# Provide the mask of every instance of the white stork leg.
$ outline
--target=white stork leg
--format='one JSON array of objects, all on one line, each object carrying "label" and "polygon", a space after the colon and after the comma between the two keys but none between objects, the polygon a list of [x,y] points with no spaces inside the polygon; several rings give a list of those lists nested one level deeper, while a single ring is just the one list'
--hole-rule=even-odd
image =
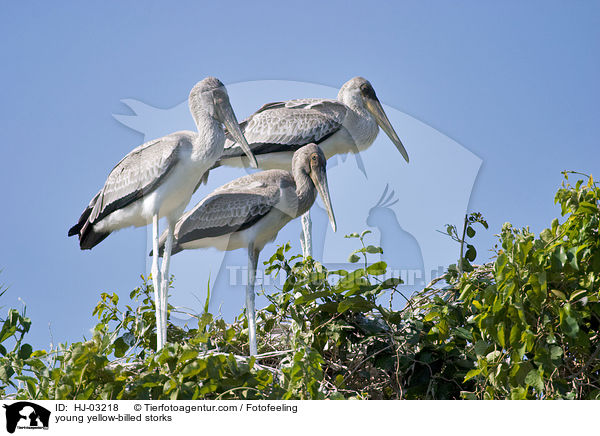
[{"label": "white stork leg", "polygon": [[256,329],[255,304],[255,295],[254,288],[259,251],[254,249],[254,245],[250,244],[248,248],[248,280],[246,292],[246,310],[248,323],[250,356],[257,355]]},{"label": "white stork leg", "polygon": [[166,225],[168,225],[167,234],[163,256],[161,276],[162,280],[161,294],[160,297],[162,314],[161,315],[161,323],[160,328],[163,341],[162,346],[167,342],[167,330],[168,308],[168,299],[169,283],[170,279],[169,274],[170,259],[172,250],[174,229],[174,224],[169,218]]},{"label": "white stork leg", "polygon": [[302,225],[301,242],[303,254],[304,257],[312,256],[312,224],[309,210],[304,214],[302,216]]},{"label": "white stork leg", "polygon": [[161,290],[161,279],[158,265],[159,251],[159,241],[158,214],[154,214],[152,220],[152,228],[153,250],[152,268],[151,271],[154,290],[155,311],[157,336],[157,351],[163,347],[164,341],[162,337],[161,322],[162,315],[161,306],[161,300],[160,296]]}]

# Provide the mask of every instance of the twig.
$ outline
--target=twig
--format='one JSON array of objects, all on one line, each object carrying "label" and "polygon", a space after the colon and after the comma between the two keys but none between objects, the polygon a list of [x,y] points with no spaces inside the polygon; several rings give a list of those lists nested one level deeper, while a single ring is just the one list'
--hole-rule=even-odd
[{"label": "twig", "polygon": [[256,361],[257,360],[261,360],[267,358],[274,357],[291,353],[292,352],[293,352],[292,348],[287,350],[277,351],[263,353],[255,356]]},{"label": "twig", "polygon": [[[109,369],[115,369],[117,365],[133,370],[144,365],[143,361],[138,360],[131,362],[120,362],[119,360],[111,362],[107,367]],[[255,360],[259,360],[286,354],[294,350],[285,350],[283,351],[278,351],[265,353],[255,356]],[[212,356],[217,356],[219,355],[228,356],[232,353],[219,352],[212,350],[199,353],[196,358],[200,359]],[[262,369],[267,370],[278,375],[282,372],[275,368],[256,363],[253,366],[258,369]],[[251,357],[232,354],[238,363],[247,363]]]},{"label": "twig", "polygon": [[462,237],[460,243],[460,255],[458,265],[458,272],[460,277],[463,273],[463,264],[462,266],[463,260],[464,246],[465,240],[466,230],[468,222],[468,217],[469,216],[465,215],[464,222]]},{"label": "twig", "polygon": [[218,396],[217,395],[216,400],[220,400],[219,399],[226,394],[230,393],[237,390],[252,390],[258,392],[260,395],[261,391],[255,388],[250,387],[246,386],[240,386],[242,387],[238,387],[232,388],[222,393]]},{"label": "twig", "polygon": [[566,378],[570,379],[574,379],[575,378],[586,371],[593,362],[598,356],[600,353],[600,343],[583,367],[577,372]]},{"label": "twig", "polygon": [[360,368],[362,364],[371,358],[374,357],[382,352],[388,350],[386,349],[392,348],[392,344],[387,346],[366,357],[357,364],[354,367],[348,376],[348,379]]}]

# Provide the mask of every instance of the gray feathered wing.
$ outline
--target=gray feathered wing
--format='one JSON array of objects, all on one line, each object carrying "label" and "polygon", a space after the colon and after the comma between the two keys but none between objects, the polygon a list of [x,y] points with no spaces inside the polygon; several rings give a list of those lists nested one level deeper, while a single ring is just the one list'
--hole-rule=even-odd
[{"label": "gray feathered wing", "polygon": [[96,233],[93,229],[93,225],[115,211],[123,208],[151,193],[159,185],[175,166],[178,160],[178,155],[185,147],[192,147],[190,136],[186,134],[175,133],[143,144],[135,149],[123,158],[111,171],[103,187],[84,211],[78,223],[69,230],[69,236],[79,233],[81,249],[90,249],[104,239],[109,233]]},{"label": "gray feathered wing", "polygon": [[[240,127],[251,148],[253,154],[258,155],[283,151],[295,151],[306,144],[313,143],[318,144],[334,134],[341,128],[348,109],[345,105],[336,100],[322,99],[300,99],[281,102],[275,102],[266,104],[244,121],[240,123]],[[222,159],[244,156],[244,152],[228,133]]]},{"label": "gray feathered wing", "polygon": [[[277,184],[269,183],[260,179],[284,171],[272,170],[239,178],[217,189],[192,209],[184,214],[175,226],[175,242],[173,248],[173,253],[181,251],[181,244],[204,238],[217,237],[229,234],[249,228],[269,213],[276,206],[280,199],[280,189]],[[166,232],[161,235],[160,243],[161,255],[166,237]]]}]

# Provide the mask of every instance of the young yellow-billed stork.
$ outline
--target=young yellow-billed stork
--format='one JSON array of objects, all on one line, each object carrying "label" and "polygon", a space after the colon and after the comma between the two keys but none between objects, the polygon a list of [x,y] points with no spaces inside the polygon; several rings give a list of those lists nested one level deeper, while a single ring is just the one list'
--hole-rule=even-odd
[{"label": "young yellow-billed stork", "polygon": [[241,131],[232,108],[224,85],[215,77],[208,77],[196,84],[191,91],[188,99],[189,107],[197,127],[197,131],[181,131],[144,143],[127,154],[111,171],[103,187],[93,198],[77,222],[68,232],[69,236],[79,235],[80,249],[91,249],[107,237],[111,232],[130,226],[145,226],[151,222],[153,226],[153,247],[157,253],[159,238],[158,220],[162,217],[167,217],[167,228],[165,240],[166,249],[160,272],[158,266],[158,256],[154,256],[152,266],[157,328],[157,349],[161,349],[166,342],[168,273],[174,225],[180,217],[203,176],[215,163],[222,154],[225,142],[224,123],[229,134],[247,155],[251,165],[256,167],[257,163]]},{"label": "young yellow-billed stork", "polygon": [[[172,252],[174,254],[186,249],[213,247],[225,251],[248,248],[248,281],[246,291],[246,308],[249,331],[250,356],[257,353],[254,285],[258,258],[265,244],[274,240],[280,230],[291,220],[307,212],[315,201],[318,191],[326,208],[332,228],[336,232],[336,223],[331,204],[326,172],[326,156],[317,144],[308,144],[295,151],[293,155],[291,172],[277,169],[259,172],[236,179],[215,190],[192,209],[184,214],[175,225]],[[167,249],[168,236],[166,232],[161,235],[160,244],[160,254]]]}]

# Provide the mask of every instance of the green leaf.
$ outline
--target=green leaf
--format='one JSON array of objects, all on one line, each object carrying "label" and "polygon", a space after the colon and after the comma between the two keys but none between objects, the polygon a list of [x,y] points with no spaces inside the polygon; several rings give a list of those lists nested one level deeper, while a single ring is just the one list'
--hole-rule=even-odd
[{"label": "green leaf", "polygon": [[295,299],[295,304],[298,305],[304,304],[315,300],[324,297],[329,296],[332,294],[327,290],[322,290],[324,291],[320,291],[304,295],[301,296]]},{"label": "green leaf", "polygon": [[177,384],[175,380],[171,379],[169,379],[163,386],[163,392],[164,394],[168,394],[170,393],[176,388]]},{"label": "green leaf", "polygon": [[473,369],[469,371],[468,371],[464,378],[463,382],[465,382],[481,373],[481,369]]},{"label": "green leaf", "polygon": [[506,346],[505,339],[505,326],[502,322],[498,324],[497,331],[498,339],[499,343],[503,348]]},{"label": "green leaf", "polygon": [[28,359],[31,355],[33,351],[32,346],[26,343],[21,346],[21,347],[19,351],[19,357],[22,359]]},{"label": "green leaf", "polygon": [[527,375],[525,378],[525,383],[535,388],[539,392],[543,391],[544,386],[542,378],[540,374],[537,369],[532,369]]},{"label": "green leaf", "polygon": [[592,269],[594,273],[599,274],[600,274],[600,250],[594,253],[592,260]]},{"label": "green leaf", "polygon": [[129,347],[122,337],[120,337],[115,340],[113,344],[115,357],[119,358],[123,357],[129,348]]},{"label": "green leaf", "polygon": [[532,350],[535,343],[535,335],[528,329],[522,333],[521,340],[526,346],[526,351],[529,351],[528,352]]},{"label": "green leaf", "polygon": [[463,327],[454,327],[453,331],[457,338],[459,338],[463,339],[467,341],[472,341],[473,337],[471,330]]},{"label": "green leaf", "polygon": [[469,238],[473,238],[474,237],[476,233],[474,229],[470,226],[468,226],[466,230],[467,235]]},{"label": "green leaf", "polygon": [[577,255],[580,249],[580,247],[572,247],[566,252],[568,261],[568,263],[575,271],[579,271],[579,267],[577,259]]},{"label": "green leaf", "polygon": [[440,316],[439,312],[435,311],[431,311],[424,316],[423,319],[424,322],[428,322]]},{"label": "green leaf", "polygon": [[178,360],[179,363],[181,364],[186,362],[197,357],[198,353],[198,351],[193,349],[187,349],[183,351]]},{"label": "green leaf", "polygon": [[513,365],[510,371],[510,375],[512,379],[513,384],[520,385],[525,384],[525,379],[533,367],[529,361],[524,361],[526,362],[521,362]]},{"label": "green leaf", "polygon": [[511,328],[509,337],[509,341],[511,346],[519,346],[521,343],[521,337],[522,331],[519,325],[518,324],[514,324]]},{"label": "green leaf", "polygon": [[6,363],[1,366],[0,367],[0,380],[5,383],[8,383],[10,379],[13,375],[15,372],[11,366],[10,363]]},{"label": "green leaf", "polygon": [[480,340],[476,342],[474,346],[474,350],[477,356],[482,356],[487,353],[488,348],[489,350],[490,345],[488,342]]},{"label": "green leaf", "polygon": [[498,255],[498,256],[495,263],[495,268],[497,273],[501,273],[508,261],[508,259],[504,252],[503,252]]},{"label": "green leaf", "polygon": [[501,351],[497,350],[491,352],[486,355],[486,359],[488,364],[493,364],[501,357],[502,353]]},{"label": "green leaf", "polygon": [[469,244],[466,246],[468,247],[466,252],[465,257],[468,261],[473,262],[476,258],[476,250],[474,246]]},{"label": "green leaf", "polygon": [[265,321],[264,330],[266,332],[270,332],[273,328],[275,324],[275,318],[270,318]]},{"label": "green leaf", "polygon": [[556,218],[554,218],[551,223],[551,230],[553,235],[557,235],[557,231],[559,226],[559,220]]},{"label": "green leaf", "polygon": [[383,261],[378,262],[374,263],[367,267],[367,273],[371,274],[372,275],[380,275],[385,274],[387,268],[387,264]]},{"label": "green leaf", "polygon": [[185,366],[181,372],[181,375],[185,378],[189,378],[194,376],[207,369],[207,362],[204,360],[193,360]]},{"label": "green leaf", "polygon": [[373,303],[369,302],[364,298],[359,296],[355,296],[350,298],[345,299],[339,303],[338,308],[338,313],[342,313],[351,310],[359,312],[365,312],[370,310],[374,307]]},{"label": "green leaf", "polygon": [[563,332],[568,336],[572,338],[576,337],[579,331],[579,326],[576,319],[571,315],[571,307],[568,302],[565,306],[560,309],[560,326]]},{"label": "green leaf", "polygon": [[17,376],[16,379],[24,381],[26,384],[28,393],[31,398],[35,398],[36,397],[37,387],[37,381],[34,377],[28,376]]},{"label": "green leaf", "polygon": [[351,263],[355,263],[359,261],[360,259],[360,257],[356,254],[351,254],[348,259],[349,262]]},{"label": "green leaf", "polygon": [[511,388],[511,392],[510,397],[511,400],[526,400],[527,398],[527,391],[528,390],[523,387],[519,386],[517,387]]},{"label": "green leaf", "polygon": [[377,247],[372,245],[368,245],[366,248],[366,252],[372,254],[384,253],[381,247]]},{"label": "green leaf", "polygon": [[459,300],[464,301],[468,299],[476,288],[472,283],[466,283],[468,284],[464,285],[459,296]]},{"label": "green leaf", "polygon": [[380,284],[380,288],[383,289],[388,289],[396,286],[403,283],[403,282],[400,278],[394,277],[392,277],[385,280],[385,281]]},{"label": "green leaf", "polygon": [[587,294],[587,290],[583,289],[581,289],[572,293],[569,298],[569,301],[574,301]]},{"label": "green leaf", "polygon": [[563,246],[562,245],[558,247],[557,247],[554,252],[552,258],[552,265],[553,269],[559,271],[563,269],[565,264],[568,260],[566,252]]},{"label": "green leaf", "polygon": [[563,292],[556,289],[552,289],[549,291],[560,299],[564,301],[568,300],[567,299],[566,295]]},{"label": "green leaf", "polygon": [[554,345],[550,347],[550,356],[552,360],[555,360],[561,358],[563,351],[561,347]]},{"label": "green leaf", "polygon": [[579,214],[591,214],[598,213],[598,207],[594,204],[584,201],[583,201],[579,203],[578,208],[576,213]]}]

